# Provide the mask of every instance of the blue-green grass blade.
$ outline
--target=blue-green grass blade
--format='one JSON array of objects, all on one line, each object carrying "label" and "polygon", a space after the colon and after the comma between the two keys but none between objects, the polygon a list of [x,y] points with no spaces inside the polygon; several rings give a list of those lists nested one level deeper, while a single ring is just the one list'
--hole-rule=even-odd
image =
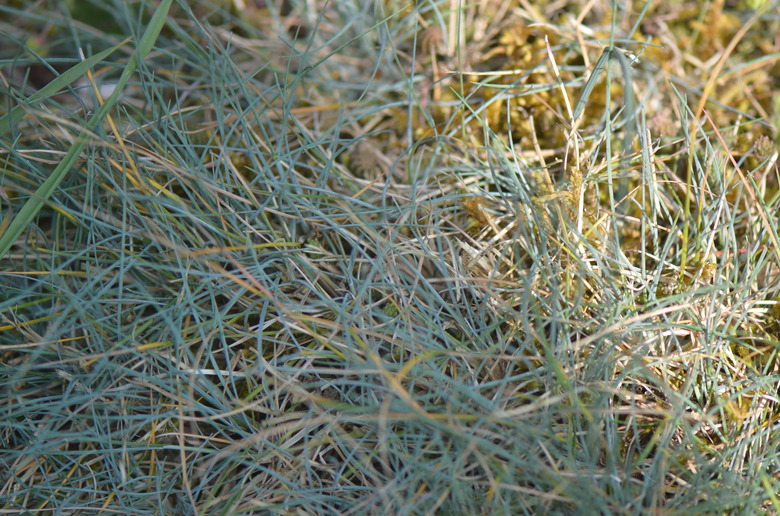
[{"label": "blue-green grass blade", "polygon": [[573,124],[577,121],[581,115],[587,103],[589,97],[596,85],[602,72],[609,61],[613,50],[608,47],[605,48],[595,66],[587,82],[575,107],[573,115]]}]

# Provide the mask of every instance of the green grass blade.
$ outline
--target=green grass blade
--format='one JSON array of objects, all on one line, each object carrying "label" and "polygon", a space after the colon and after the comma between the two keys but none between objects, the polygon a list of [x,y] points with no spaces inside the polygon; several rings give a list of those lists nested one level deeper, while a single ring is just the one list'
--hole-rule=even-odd
[{"label": "green grass blade", "polygon": [[152,48],[165,22],[172,0],[163,0],[150,21],[149,25],[139,41],[137,48],[131,57],[112,94],[100,108],[90,122],[87,129],[81,133],[74,144],[66,154],[47,180],[41,185],[23,207],[0,238],[0,259],[6,254],[16,240],[41,209],[46,200],[51,196],[77,159],[86,144],[87,138],[99,125],[118,100],[120,94],[141,61]]},{"label": "green grass blade", "polygon": [[24,105],[18,105],[2,116],[0,116],[0,135],[3,135],[10,131],[12,121],[21,117],[26,106],[32,106],[51,97],[59,92],[64,88],[81,78],[86,72],[105,59],[128,41],[123,42],[111,48],[107,49],[84,60],[66,71],[29,97]]}]

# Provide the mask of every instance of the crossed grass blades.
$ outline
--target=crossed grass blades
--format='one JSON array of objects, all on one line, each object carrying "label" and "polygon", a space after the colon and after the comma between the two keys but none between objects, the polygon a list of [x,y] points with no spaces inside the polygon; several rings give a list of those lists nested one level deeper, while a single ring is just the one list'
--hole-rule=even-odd
[{"label": "crossed grass blades", "polygon": [[619,2],[401,1],[25,2],[11,0],[0,6],[0,229],[0,400],[0,506],[3,511],[152,514],[321,514],[750,513],[778,510],[778,322],[777,165],[779,59],[777,2]]}]

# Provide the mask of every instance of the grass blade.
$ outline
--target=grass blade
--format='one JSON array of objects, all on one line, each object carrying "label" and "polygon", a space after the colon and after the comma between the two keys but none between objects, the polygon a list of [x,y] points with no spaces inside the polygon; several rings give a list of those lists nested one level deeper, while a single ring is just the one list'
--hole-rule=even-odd
[{"label": "grass blade", "polygon": [[[89,123],[86,130],[82,132],[50,176],[35,192],[25,204],[6,230],[0,237],[0,259],[6,254],[16,240],[23,232],[55,190],[80,155],[88,140],[88,136],[98,127],[117,101],[121,92],[135,71],[138,65],[152,48],[165,22],[172,0],[163,0],[153,16],[120,78],[112,94],[98,110]],[[73,73],[67,77],[73,79]]]},{"label": "grass blade", "polygon": [[33,106],[45,100],[61,91],[65,87],[73,83],[83,76],[86,72],[105,59],[128,41],[126,40],[119,44],[94,55],[75,65],[57,77],[41,89],[37,91],[26,100],[23,105],[18,105],[5,114],[0,117],[0,135],[4,135],[10,131],[12,122],[22,116],[26,107]]}]

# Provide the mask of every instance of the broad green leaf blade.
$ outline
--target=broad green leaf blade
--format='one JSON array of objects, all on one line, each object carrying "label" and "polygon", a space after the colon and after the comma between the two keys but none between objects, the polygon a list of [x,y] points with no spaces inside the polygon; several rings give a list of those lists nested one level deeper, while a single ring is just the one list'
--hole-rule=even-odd
[{"label": "broad green leaf blade", "polygon": [[[60,75],[28,98],[26,102],[26,106],[32,106],[54,95],[83,76],[85,73],[118,49],[127,42],[127,40],[117,45],[103,51],[77,64]],[[12,121],[21,117],[25,109],[25,105],[19,105],[4,115],[0,117],[0,135],[3,135],[10,131]]]},{"label": "broad green leaf blade", "polygon": [[163,0],[150,21],[149,25],[140,39],[136,50],[131,57],[112,94],[100,108],[89,122],[86,130],[81,133],[52,174],[36,191],[26,203],[4,233],[0,237],[0,259],[5,255],[52,194],[75,162],[86,144],[90,133],[93,133],[117,101],[119,96],[140,62],[152,48],[165,22],[172,0]]}]

